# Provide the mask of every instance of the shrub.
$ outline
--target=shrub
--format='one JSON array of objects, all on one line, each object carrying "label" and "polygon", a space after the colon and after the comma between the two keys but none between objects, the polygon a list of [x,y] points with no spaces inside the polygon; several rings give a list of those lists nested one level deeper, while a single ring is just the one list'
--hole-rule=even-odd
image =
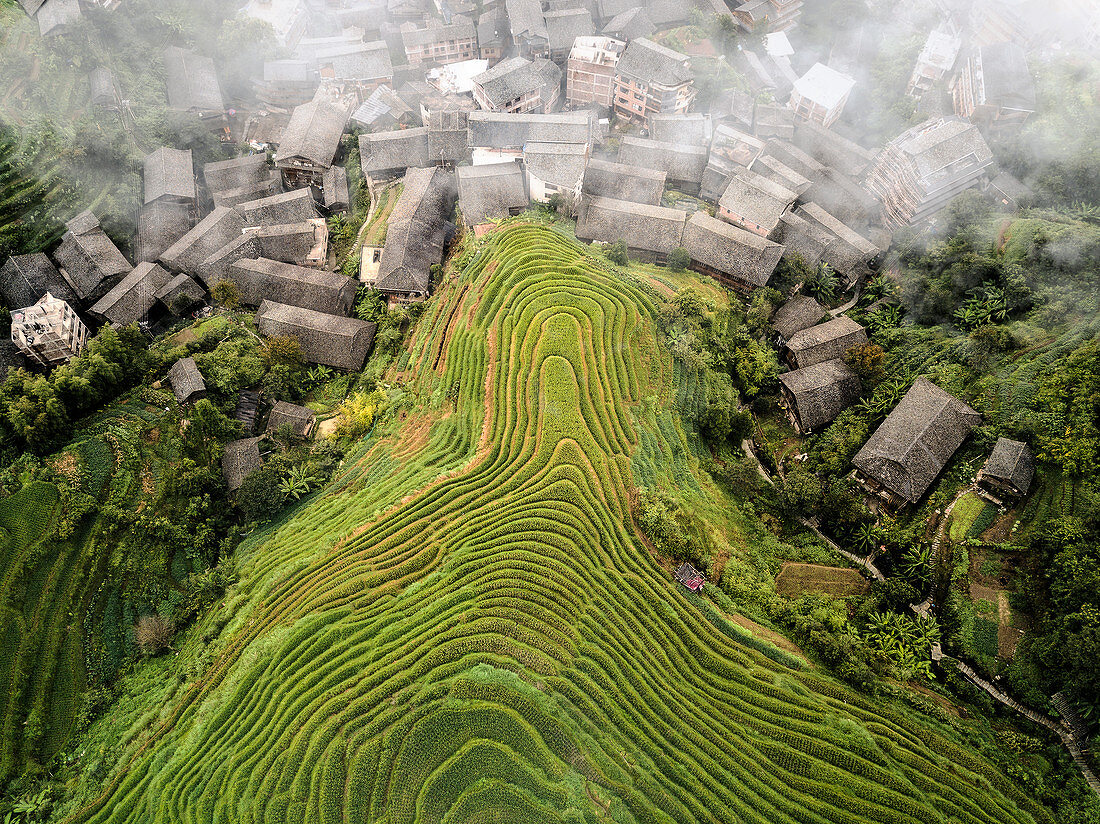
[{"label": "shrub", "polygon": [[686,249],[681,247],[675,249],[668,255],[667,262],[668,267],[674,271],[684,271],[690,264],[690,255]]},{"label": "shrub", "polygon": [[620,266],[626,266],[629,262],[629,258],[627,246],[624,240],[620,239],[609,246],[606,250],[606,257],[613,263]]},{"label": "shrub", "polygon": [[222,280],[214,285],[211,289],[211,297],[219,306],[229,309],[233,309],[240,305],[240,290],[234,282],[227,280]]},{"label": "shrub", "polygon": [[142,654],[149,656],[156,655],[167,648],[173,636],[174,628],[170,620],[156,614],[140,616],[134,627],[134,642]]},{"label": "shrub", "polygon": [[263,520],[275,514],[282,507],[284,496],[280,484],[279,473],[270,466],[264,466],[252,472],[246,477],[237,493],[236,503],[248,520],[253,521]]}]

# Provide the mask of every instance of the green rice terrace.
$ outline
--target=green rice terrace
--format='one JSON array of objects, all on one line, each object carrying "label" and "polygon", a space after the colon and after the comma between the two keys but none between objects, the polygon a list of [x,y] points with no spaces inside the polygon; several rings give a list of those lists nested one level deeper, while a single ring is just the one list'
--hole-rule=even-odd
[{"label": "green rice terrace", "polygon": [[[976,824],[1054,820],[945,725],[861,696],[805,663],[732,626],[709,601],[684,595],[635,529],[631,512],[637,486],[653,484],[703,498],[673,405],[685,382],[656,332],[654,294],[554,229],[514,221],[464,253],[394,368],[417,400],[393,427],[359,446],[330,485],[237,549],[240,582],[196,629],[210,644],[184,643],[177,656],[193,656],[189,678],[152,713],[129,712],[125,696],[113,717],[138,719],[122,734],[123,755],[102,789],[90,783],[72,822],[638,822]],[[15,506],[51,507],[33,488]],[[32,543],[37,535],[9,528],[3,540]]]}]

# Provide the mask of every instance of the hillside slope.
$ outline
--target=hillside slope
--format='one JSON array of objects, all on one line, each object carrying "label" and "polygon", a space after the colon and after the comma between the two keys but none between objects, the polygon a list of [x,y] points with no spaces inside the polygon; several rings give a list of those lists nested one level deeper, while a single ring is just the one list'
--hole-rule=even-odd
[{"label": "hillside slope", "polygon": [[403,375],[412,393],[401,429],[365,448],[326,493],[241,550],[239,591],[223,607],[228,620],[210,665],[163,717],[163,725],[93,805],[73,819],[91,822],[595,822],[893,822],[1027,822],[1050,819],[985,762],[926,726],[915,726],[806,668],[785,665],[743,644],[719,617],[686,600],[639,542],[631,527],[632,457],[646,439],[673,482],[677,450],[667,407],[676,372],[656,338],[648,295],[553,230],[520,224],[492,236],[445,289],[414,340]]}]

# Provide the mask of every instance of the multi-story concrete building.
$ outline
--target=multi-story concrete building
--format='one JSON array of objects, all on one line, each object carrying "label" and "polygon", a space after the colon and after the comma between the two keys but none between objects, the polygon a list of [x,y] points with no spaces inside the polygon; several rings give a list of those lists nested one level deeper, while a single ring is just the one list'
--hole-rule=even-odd
[{"label": "multi-story concrete building", "polygon": [[978,183],[984,172],[994,161],[993,155],[976,126],[958,118],[946,118],[914,126],[886,145],[868,174],[865,186],[882,204],[882,218],[885,225],[893,229],[917,223],[930,217],[961,192]]},{"label": "multi-story concrete building", "polygon": [[644,38],[640,38],[628,44],[618,62],[613,87],[613,107],[617,116],[647,126],[650,115],[659,114],[687,113],[695,97],[694,78],[688,57]]},{"label": "multi-story concrete building", "polygon": [[733,10],[734,17],[744,30],[751,33],[761,26],[772,32],[789,30],[797,25],[803,3],[802,0],[748,0]]},{"label": "multi-story concrete building", "polygon": [[789,107],[799,119],[818,123],[827,128],[833,124],[839,117],[855,84],[853,79],[822,63],[816,63],[801,77],[795,81],[788,103]]},{"label": "multi-story concrete building", "polygon": [[577,37],[567,60],[566,100],[568,108],[581,108],[593,105],[611,109],[613,98],[613,89],[617,65],[625,47],[624,42],[607,37]]},{"label": "multi-story concrete building", "polygon": [[11,337],[18,350],[38,364],[48,367],[63,363],[79,354],[85,346],[88,336],[88,329],[69,304],[48,292],[33,305],[12,311]]},{"label": "multi-story concrete building", "polygon": [[959,37],[942,28],[937,28],[930,33],[918,57],[906,90],[908,95],[917,97],[928,91],[948,73],[954,66],[961,44]]},{"label": "multi-story concrete building", "polygon": [[473,78],[473,96],[479,107],[486,111],[516,113],[551,113],[560,99],[562,71],[559,67],[545,58],[538,58],[533,61],[517,56],[499,63],[491,69]]},{"label": "multi-story concrete building", "polygon": [[402,42],[406,56],[410,65],[417,66],[425,63],[444,65],[479,58],[477,29],[471,20],[461,15],[455,15],[450,25],[439,25],[417,29],[414,24],[408,23],[401,27]]}]

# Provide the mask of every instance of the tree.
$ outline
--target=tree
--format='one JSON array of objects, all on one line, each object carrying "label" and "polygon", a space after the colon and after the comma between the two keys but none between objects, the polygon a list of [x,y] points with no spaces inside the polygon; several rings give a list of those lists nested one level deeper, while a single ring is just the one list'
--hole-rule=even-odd
[{"label": "tree", "polygon": [[296,337],[285,335],[268,337],[264,344],[262,353],[266,362],[270,365],[281,365],[289,367],[299,367],[302,363],[300,342]]},{"label": "tree", "polygon": [[627,246],[624,240],[620,239],[611,244],[606,250],[606,257],[613,263],[620,266],[626,266],[629,262],[629,258]]},{"label": "tree", "polygon": [[157,614],[140,616],[134,627],[134,642],[143,655],[151,656],[156,655],[168,647],[174,631],[171,621]]},{"label": "tree", "polygon": [[201,399],[195,405],[184,431],[184,442],[203,463],[212,464],[215,457],[215,447],[222,441],[233,439],[240,436],[240,423],[230,419],[223,413],[208,399]]},{"label": "tree", "polygon": [[880,346],[871,342],[848,349],[845,353],[844,361],[862,380],[877,380],[882,377],[884,357],[884,349]]},{"label": "tree", "polygon": [[211,298],[220,306],[227,309],[234,309],[238,307],[240,302],[240,293],[238,285],[232,281],[226,280],[222,280],[215,284],[211,290]]},{"label": "tree", "polygon": [[667,264],[670,269],[674,271],[682,271],[688,268],[690,264],[690,253],[685,249],[681,247],[675,249],[669,253],[667,260]]},{"label": "tree", "polygon": [[285,497],[277,470],[268,464],[253,471],[246,477],[237,493],[236,503],[248,521],[259,521],[264,520],[275,514],[283,505]]}]

